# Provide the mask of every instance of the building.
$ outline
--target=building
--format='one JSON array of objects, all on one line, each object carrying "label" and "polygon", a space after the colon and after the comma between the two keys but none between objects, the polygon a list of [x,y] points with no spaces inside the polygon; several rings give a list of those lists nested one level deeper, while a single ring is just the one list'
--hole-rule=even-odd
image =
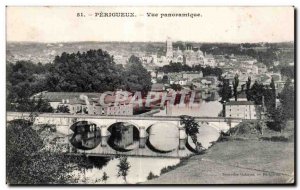
[{"label": "building", "polygon": [[209,54],[207,55],[205,55],[204,60],[204,66],[215,67],[216,66],[216,62],[213,56],[214,55]]},{"label": "building", "polygon": [[[50,104],[52,108],[56,109],[58,106],[59,105],[63,103],[64,104],[69,104],[70,102],[71,99],[72,101],[77,98],[79,99],[80,95],[84,95],[83,94],[89,97],[90,98],[100,98],[101,94],[102,93],[92,93],[74,92],[53,92],[43,91],[32,96],[31,99],[35,98],[36,99],[41,98],[48,101]],[[84,101],[80,101],[82,102],[76,102],[79,104],[84,103]]]},{"label": "building", "polygon": [[251,101],[233,101],[225,103],[225,117],[233,118],[250,119],[259,119],[259,116],[257,106]]},{"label": "building", "polygon": [[202,71],[198,72],[182,72],[181,75],[182,73],[182,78],[186,78],[188,81],[192,81],[194,79],[198,78],[202,78],[203,76],[203,75]]},{"label": "building", "polygon": [[207,77],[196,78],[192,80],[193,85],[198,89],[204,89],[208,88],[213,89],[217,88],[218,82],[217,77],[213,76],[205,76]]},{"label": "building", "polygon": [[134,143],[133,134],[133,126],[129,124],[125,123],[122,123],[121,125],[114,128],[112,129],[114,130],[113,133],[115,134],[117,133],[119,137],[114,139],[114,144],[118,146],[120,148],[126,148]]},{"label": "building", "polygon": [[257,63],[256,65],[258,68],[258,72],[259,74],[266,73],[267,72],[267,68],[266,65],[265,65],[262,63]]},{"label": "building", "polygon": [[199,65],[206,66],[207,65],[215,67],[215,61],[213,57],[211,55],[206,58],[208,59],[205,59],[205,55],[203,53],[200,49],[201,48],[193,48],[195,47],[185,45],[184,50],[181,50],[178,46],[174,51],[172,41],[170,38],[168,38],[166,44],[166,57],[165,55],[166,60],[157,61],[160,62],[159,65],[166,65],[162,63],[165,61],[167,61],[167,63],[174,62],[176,62],[186,64],[190,66]]},{"label": "building", "polygon": [[53,109],[57,110],[59,106],[64,106],[68,108],[70,114],[78,114],[101,115],[133,115],[133,106],[130,102],[130,98],[132,97],[132,93],[127,93],[130,95],[126,101],[120,102],[115,106],[116,93],[111,95],[109,94],[105,95],[104,104],[101,104],[100,101],[101,93],[97,93],[75,92],[45,92],[47,91],[36,94],[30,98],[37,98],[39,97],[43,99],[48,101]]}]

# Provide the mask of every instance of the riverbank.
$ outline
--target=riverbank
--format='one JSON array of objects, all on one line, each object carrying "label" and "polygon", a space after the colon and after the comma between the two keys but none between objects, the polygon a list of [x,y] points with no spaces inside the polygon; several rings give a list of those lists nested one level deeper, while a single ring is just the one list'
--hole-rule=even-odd
[{"label": "riverbank", "polygon": [[256,137],[244,135],[238,135],[224,139],[223,141],[218,142],[203,155],[196,155],[184,161],[177,167],[175,169],[163,174],[157,178],[145,182],[145,184],[240,184],[289,183],[293,183],[294,171],[294,122],[292,121],[287,123],[286,129],[281,133],[265,129],[262,135]]}]

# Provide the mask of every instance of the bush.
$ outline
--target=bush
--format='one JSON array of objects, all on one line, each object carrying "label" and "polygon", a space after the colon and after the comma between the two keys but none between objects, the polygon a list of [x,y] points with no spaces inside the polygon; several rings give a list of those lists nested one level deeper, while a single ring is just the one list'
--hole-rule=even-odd
[{"label": "bush", "polygon": [[155,175],[150,171],[149,176],[148,174],[147,180],[151,180],[158,177],[159,176]]},{"label": "bush", "polygon": [[176,168],[176,166],[168,166],[163,168],[162,168],[160,173],[161,175],[170,171]]},{"label": "bush", "polygon": [[30,122],[23,120],[17,120],[8,123],[6,130],[7,140],[6,147],[6,178],[8,184],[55,184],[74,183],[73,177],[69,174],[73,168],[66,165],[72,160],[63,155],[53,153],[46,151],[41,151],[44,146],[43,140],[39,137],[38,132],[33,129]]},{"label": "bush", "polygon": [[273,136],[271,137],[261,137],[260,139],[262,140],[276,142],[288,142],[290,139],[286,137],[282,136]]}]

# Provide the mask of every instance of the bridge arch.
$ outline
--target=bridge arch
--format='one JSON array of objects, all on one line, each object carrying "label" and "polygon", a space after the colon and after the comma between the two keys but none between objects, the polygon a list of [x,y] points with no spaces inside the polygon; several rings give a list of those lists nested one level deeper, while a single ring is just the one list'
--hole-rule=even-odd
[{"label": "bridge arch", "polygon": [[107,130],[110,134],[108,138],[107,136],[107,144],[113,149],[117,151],[124,152],[132,151],[133,150],[139,148],[140,131],[139,127],[135,125],[131,122],[127,122],[119,121],[111,125],[101,129],[103,130]]},{"label": "bridge arch", "polygon": [[153,150],[151,151],[162,153],[166,153],[174,151],[178,149],[179,145],[179,138],[180,134],[179,130],[180,128],[177,124],[168,122],[164,122],[162,121],[160,122],[156,122],[149,126],[148,126],[146,130],[148,134],[149,135],[146,143],[149,149]]},{"label": "bridge arch", "polygon": [[70,132],[69,141],[74,148],[85,150],[90,150],[95,148],[100,144],[101,140],[101,136],[100,127],[95,124],[95,123],[88,121],[77,121],[70,126],[69,130]]}]

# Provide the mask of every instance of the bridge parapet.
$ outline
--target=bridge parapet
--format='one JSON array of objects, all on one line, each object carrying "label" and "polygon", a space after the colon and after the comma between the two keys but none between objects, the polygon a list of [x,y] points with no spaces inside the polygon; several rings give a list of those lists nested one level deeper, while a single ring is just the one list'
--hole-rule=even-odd
[{"label": "bridge parapet", "polygon": [[[141,116],[137,115],[129,116],[112,116],[94,115],[74,114],[51,113],[41,113],[37,116],[39,117],[48,118],[62,118],[79,119],[83,120],[92,119],[101,119],[105,120],[109,119],[119,121],[133,120],[137,121],[142,120],[146,120],[167,121],[180,121],[180,117],[178,116]],[[256,119],[244,119],[240,118],[220,117],[194,117],[196,121],[217,122],[225,122],[229,121],[236,122],[240,122],[246,120],[258,120]],[[31,114],[27,112],[7,112],[7,120],[9,121],[10,118],[20,118],[20,117],[24,118],[28,118]]]},{"label": "bridge parapet", "polygon": [[[43,113],[35,117],[34,124],[53,124],[59,126],[62,128],[67,128],[66,133],[70,132],[70,127],[75,123],[81,121],[87,121],[96,124],[100,128],[101,144],[96,149],[89,151],[83,151],[88,154],[99,155],[124,154],[114,150],[109,147],[108,143],[108,139],[111,133],[108,131],[109,127],[116,123],[121,122],[126,122],[131,124],[135,126],[139,131],[139,139],[137,149],[132,151],[127,154],[130,155],[148,156],[152,156],[159,155],[157,156],[183,157],[192,153],[186,148],[187,136],[184,128],[180,123],[180,117],[178,116],[155,117],[145,116],[111,116],[89,115],[82,115],[47,113]],[[149,152],[149,149],[146,144],[149,134],[147,133],[147,129],[152,126],[157,125],[162,126],[162,124],[166,124],[178,127],[178,139],[177,144],[179,140],[178,149],[166,154],[160,153],[155,153]],[[238,123],[244,120],[243,119],[237,118],[209,117],[195,117],[195,120],[201,124],[206,123],[212,124],[212,126],[216,126],[221,123],[226,127],[232,123]],[[32,119],[30,113],[16,112],[7,112],[7,121],[19,119],[25,119],[27,120]],[[77,152],[83,152],[82,150]]]}]

